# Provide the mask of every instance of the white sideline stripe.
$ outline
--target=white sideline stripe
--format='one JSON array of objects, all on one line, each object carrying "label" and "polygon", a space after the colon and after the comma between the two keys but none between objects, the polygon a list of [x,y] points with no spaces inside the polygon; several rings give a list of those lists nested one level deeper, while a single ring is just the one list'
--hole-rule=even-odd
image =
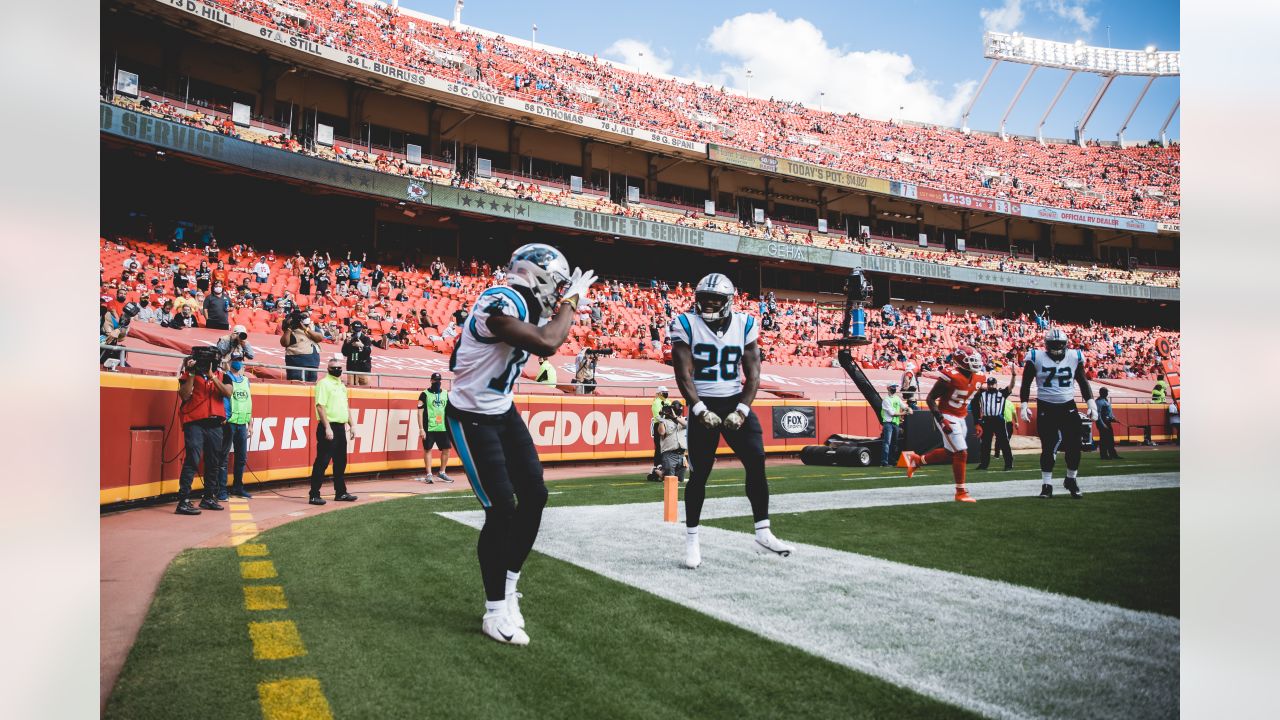
[{"label": "white sideline stripe", "polygon": [[[703,526],[700,531],[703,565],[696,572],[682,568],[684,527],[661,522],[660,504],[548,508],[535,549],[766,637],[940,700],[994,718],[1176,718],[1179,684],[1179,619],[1137,611],[990,580],[799,543],[790,558],[756,555],[752,535]],[[774,495],[770,504],[778,513],[951,501],[951,486],[933,486]],[[1081,479],[1086,493],[1178,486],[1178,473]],[[1039,480],[982,483],[969,486],[977,498],[1025,497],[1039,490]],[[704,518],[750,514],[744,498],[707,499]],[[477,529],[483,522],[482,511],[439,513]],[[534,623],[538,614],[536,594],[522,605]],[[958,547],[955,552],[980,553],[981,547]],[[1064,497],[1045,502],[1076,502]]]}]

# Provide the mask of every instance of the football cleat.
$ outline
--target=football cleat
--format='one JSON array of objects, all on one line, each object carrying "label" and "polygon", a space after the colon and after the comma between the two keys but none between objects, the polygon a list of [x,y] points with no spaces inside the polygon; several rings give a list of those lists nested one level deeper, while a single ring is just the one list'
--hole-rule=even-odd
[{"label": "football cleat", "polygon": [[1042,484],[1042,488],[1038,498],[1051,499],[1053,495],[1053,488],[1051,484]]},{"label": "football cleat", "polygon": [[897,463],[898,467],[906,468],[908,478],[912,477],[916,469],[923,464],[920,455],[911,451],[902,451]]},{"label": "football cleat", "polygon": [[1064,484],[1065,489],[1067,489],[1073,499],[1082,499],[1083,494],[1079,487],[1076,478],[1066,478]]},{"label": "football cleat", "polygon": [[700,566],[701,561],[700,546],[697,536],[688,536],[686,542],[686,553],[684,563],[686,568],[695,569]]},{"label": "football cleat", "polygon": [[518,599],[522,597],[522,593],[517,592],[506,595],[506,601],[507,613],[514,625],[522,629],[525,627],[525,620],[521,612]]},{"label": "football cleat", "polygon": [[482,632],[489,637],[501,643],[522,646],[529,645],[530,638],[524,630],[517,626],[507,613],[490,615],[486,614],[482,619]]},{"label": "football cleat", "polygon": [[966,489],[957,489],[955,492],[955,501],[967,503],[976,503],[976,500],[970,496]]},{"label": "football cleat", "polygon": [[794,548],[784,543],[774,536],[770,530],[766,529],[757,532],[755,540],[758,549],[763,549],[784,557],[788,557],[792,553]]}]

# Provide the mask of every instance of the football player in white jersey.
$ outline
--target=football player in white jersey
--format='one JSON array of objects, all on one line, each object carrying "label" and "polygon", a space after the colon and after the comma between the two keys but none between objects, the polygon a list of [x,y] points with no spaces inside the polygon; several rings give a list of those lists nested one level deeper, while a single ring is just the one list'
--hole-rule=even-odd
[{"label": "football player in white jersey", "polygon": [[545,244],[529,244],[516,249],[506,269],[506,283],[487,288],[474,303],[449,362],[455,376],[445,411],[446,425],[473,490],[486,513],[478,544],[478,555],[486,601],[481,632],[499,642],[523,646],[529,643],[516,589],[522,566],[535,542],[547,496],[542,467],[529,431],[512,402],[513,387],[530,355],[552,356],[566,339],[579,308],[589,302],[588,290],[597,277],[590,271],[572,270],[560,251]]},{"label": "football player in white jersey", "polygon": [[1030,422],[1032,414],[1029,398],[1032,384],[1036,389],[1037,400],[1036,409],[1037,431],[1041,444],[1040,462],[1042,485],[1041,498],[1052,498],[1052,477],[1060,440],[1067,468],[1064,486],[1074,499],[1082,498],[1077,476],[1081,455],[1082,423],[1075,401],[1076,384],[1087,404],[1089,422],[1097,419],[1097,410],[1091,387],[1085,375],[1085,362],[1080,349],[1068,349],[1068,337],[1062,329],[1054,327],[1044,332],[1044,349],[1032,349],[1026,356],[1020,394],[1023,422]]},{"label": "football player in white jersey", "polygon": [[695,288],[694,310],[676,316],[668,327],[677,384],[690,409],[688,442],[690,477],[685,489],[686,537],[686,567],[697,568],[701,562],[698,529],[707,480],[715,463],[715,454],[721,434],[744,466],[746,493],[752,507],[757,548],[786,557],[793,549],[776,538],[769,528],[768,496],[762,428],[750,407],[759,387],[760,361],[757,344],[760,328],[752,316],[732,311],[733,283],[725,276],[714,272],[702,278]]}]

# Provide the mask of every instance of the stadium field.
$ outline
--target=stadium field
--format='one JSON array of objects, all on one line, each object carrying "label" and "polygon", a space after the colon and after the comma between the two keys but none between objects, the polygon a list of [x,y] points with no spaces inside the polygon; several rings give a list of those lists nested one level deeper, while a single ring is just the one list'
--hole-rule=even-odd
[{"label": "stadium field", "polygon": [[798,546],[789,559],[754,554],[739,471],[728,467],[713,474],[703,527],[704,565],[695,572],[680,568],[682,527],[660,523],[660,488],[629,475],[558,481],[521,586],[532,644],[528,648],[502,647],[480,635],[475,552],[476,501],[464,490],[363,505],[277,527],[238,547],[195,549],[180,554],[164,577],[104,714],[109,718],[466,717],[1164,717],[1177,710],[1178,452],[1133,452],[1111,465],[1086,455],[1081,473],[1086,499],[1034,500],[1039,471],[971,472],[976,507],[950,503],[950,468],[927,468],[908,483],[897,470],[779,466],[770,470],[776,534]]}]

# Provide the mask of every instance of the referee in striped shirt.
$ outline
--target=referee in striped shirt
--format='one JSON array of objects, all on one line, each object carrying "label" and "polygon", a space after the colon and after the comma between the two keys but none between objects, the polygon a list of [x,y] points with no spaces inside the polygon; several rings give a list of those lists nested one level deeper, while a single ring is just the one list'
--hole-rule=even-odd
[{"label": "referee in striped shirt", "polygon": [[1001,389],[996,387],[997,380],[993,377],[987,378],[987,385],[978,395],[978,405],[980,416],[980,424],[982,431],[979,470],[987,469],[990,461],[993,441],[999,442],[997,446],[1004,459],[1004,470],[1012,470],[1013,461],[1007,428],[1004,419],[1005,404],[1012,392],[1016,372],[1007,387]]}]

